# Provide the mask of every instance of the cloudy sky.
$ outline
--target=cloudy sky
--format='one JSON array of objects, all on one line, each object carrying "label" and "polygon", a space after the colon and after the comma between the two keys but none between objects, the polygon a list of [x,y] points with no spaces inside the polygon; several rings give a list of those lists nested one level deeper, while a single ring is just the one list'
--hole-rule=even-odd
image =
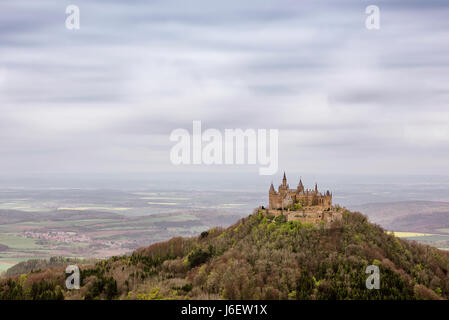
[{"label": "cloudy sky", "polygon": [[[191,129],[193,120],[201,120],[204,128],[252,128],[279,129],[279,170],[326,173],[379,174],[449,174],[449,3],[445,0],[332,1],[266,0],[154,0],[102,1],[98,0],[46,1],[0,1],[0,174],[53,173],[118,173],[199,171],[212,169],[201,167],[175,167],[169,162],[170,132],[177,128]],[[65,28],[66,8],[70,4],[79,5],[81,15],[81,30],[69,30]],[[380,30],[367,30],[365,8],[376,4],[380,9]],[[216,167],[213,170],[238,170],[242,168]]]}]

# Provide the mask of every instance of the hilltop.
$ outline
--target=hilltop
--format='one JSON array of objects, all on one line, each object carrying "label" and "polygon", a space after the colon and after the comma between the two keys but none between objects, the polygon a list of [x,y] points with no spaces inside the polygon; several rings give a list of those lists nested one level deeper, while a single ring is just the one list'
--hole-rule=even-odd
[{"label": "hilltop", "polygon": [[[380,226],[369,223],[365,216],[359,213],[335,208],[342,211],[342,219],[334,222],[331,228],[299,221],[288,221],[284,215],[268,215],[258,208],[249,216],[226,228],[213,228],[193,238],[176,238],[135,250],[133,254],[109,258],[89,266],[81,266],[81,290],[65,291],[64,268],[57,267],[0,280],[0,299],[260,299],[449,299],[449,254],[432,247],[400,239],[388,234]],[[379,265],[382,285],[379,290],[367,290],[365,286],[367,265]]]}]

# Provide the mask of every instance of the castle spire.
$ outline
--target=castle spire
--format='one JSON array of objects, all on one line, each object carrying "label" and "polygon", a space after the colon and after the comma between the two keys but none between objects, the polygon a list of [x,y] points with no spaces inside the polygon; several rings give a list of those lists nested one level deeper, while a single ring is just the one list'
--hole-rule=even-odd
[{"label": "castle spire", "polygon": [[304,191],[304,187],[302,181],[302,179],[300,179],[299,183],[297,188],[298,192],[302,192]]},{"label": "castle spire", "polygon": [[287,181],[285,171],[284,172],[282,185],[285,186],[287,185]]},{"label": "castle spire", "polygon": [[270,193],[275,193],[275,191],[273,183],[272,182],[269,190]]},{"label": "castle spire", "polygon": [[318,192],[317,182],[315,185],[315,193],[319,193]]}]

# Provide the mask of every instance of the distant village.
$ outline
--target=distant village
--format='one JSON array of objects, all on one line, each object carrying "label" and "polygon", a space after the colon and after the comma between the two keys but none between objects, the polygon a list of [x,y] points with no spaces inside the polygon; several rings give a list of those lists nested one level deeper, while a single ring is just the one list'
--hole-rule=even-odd
[{"label": "distant village", "polygon": [[131,241],[127,240],[119,241],[106,240],[96,239],[94,240],[90,237],[86,235],[75,233],[77,232],[61,232],[63,231],[55,232],[40,232],[26,231],[21,235],[25,238],[44,240],[71,244],[78,243],[88,243],[94,245],[102,245],[114,249],[116,249],[130,246],[130,244],[135,244],[137,241]]}]

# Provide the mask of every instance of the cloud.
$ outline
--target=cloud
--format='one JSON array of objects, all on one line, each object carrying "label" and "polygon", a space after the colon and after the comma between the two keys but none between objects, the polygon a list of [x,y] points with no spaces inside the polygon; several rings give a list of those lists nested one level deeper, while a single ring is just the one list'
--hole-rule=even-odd
[{"label": "cloud", "polygon": [[447,116],[449,64],[449,7],[446,1],[381,1],[381,30],[368,32],[364,26],[366,2],[342,1],[200,1],[108,1],[77,0],[81,13],[81,28],[78,32],[65,29],[65,8],[70,2],[39,1],[17,1],[1,5],[0,18],[0,146],[6,155],[0,158],[0,166],[12,172],[117,172],[174,170],[168,161],[169,133],[176,128],[190,129],[193,120],[201,120],[204,126],[216,128],[274,128],[280,130],[280,166],[289,169],[299,166],[309,172],[426,173],[431,155],[439,158],[432,171],[448,174],[447,161]]}]

